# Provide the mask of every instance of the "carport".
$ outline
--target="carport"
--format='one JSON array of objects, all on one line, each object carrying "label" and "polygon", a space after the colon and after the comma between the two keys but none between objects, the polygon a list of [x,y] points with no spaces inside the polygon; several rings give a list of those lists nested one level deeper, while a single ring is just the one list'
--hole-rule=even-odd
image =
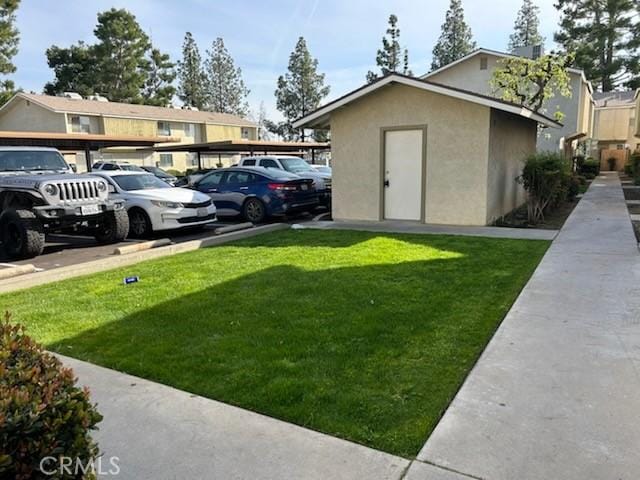
[{"label": "carport", "polygon": [[235,154],[247,154],[251,155],[260,154],[268,155],[273,154],[287,153],[292,154],[300,154],[300,152],[311,152],[312,163],[315,163],[315,157],[317,152],[330,150],[330,144],[326,142],[289,142],[269,141],[247,140],[224,140],[218,141],[201,143],[158,146],[151,149],[156,152],[191,152],[197,154],[198,162],[198,168],[202,170],[202,154],[210,155]]},{"label": "carport", "polygon": [[91,171],[91,151],[96,151],[110,147],[152,147],[158,143],[176,142],[177,139],[165,137],[146,137],[123,135],[118,136],[97,134],[65,133],[35,132],[0,131],[0,146],[52,147],[64,152],[84,152],[87,165],[87,171]]}]

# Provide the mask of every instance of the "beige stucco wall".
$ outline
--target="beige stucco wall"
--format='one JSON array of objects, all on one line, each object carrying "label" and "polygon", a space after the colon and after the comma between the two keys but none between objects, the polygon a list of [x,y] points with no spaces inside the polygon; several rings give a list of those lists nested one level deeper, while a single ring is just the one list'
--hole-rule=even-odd
[{"label": "beige stucco wall", "polygon": [[383,181],[381,177],[381,127],[428,125],[425,209],[427,224],[485,225],[487,216],[487,163],[489,148],[489,126],[490,108],[402,85],[391,85],[333,112],[331,119],[333,180],[333,217],[338,220],[381,220],[381,198]]},{"label": "beige stucco wall", "polygon": [[[209,142],[225,140],[238,140],[242,139],[242,127],[237,126],[217,125],[207,124],[205,127],[205,140],[203,141]],[[257,140],[257,129],[254,127],[243,127],[249,129],[249,140]]]},{"label": "beige stucco wall", "polygon": [[104,126],[104,133],[107,135],[130,135],[152,137],[157,136],[157,122],[149,120],[130,119],[107,117],[103,118]]},{"label": "beige stucco wall", "polygon": [[521,174],[525,158],[536,151],[537,128],[536,123],[518,116],[492,109],[491,118],[489,159],[487,182],[487,223],[489,224],[526,202],[526,195],[524,189],[515,179]]},{"label": "beige stucco wall", "polygon": [[0,112],[0,130],[7,131],[28,131],[43,132],[66,133],[66,128],[65,117],[63,113],[54,113],[31,102],[21,98],[18,98]]},{"label": "beige stucco wall", "polygon": [[595,109],[595,138],[600,142],[611,142],[628,144],[631,150],[635,150],[636,144],[640,143],[640,138],[635,135],[636,111],[635,107],[632,106],[628,107],[607,107]]}]

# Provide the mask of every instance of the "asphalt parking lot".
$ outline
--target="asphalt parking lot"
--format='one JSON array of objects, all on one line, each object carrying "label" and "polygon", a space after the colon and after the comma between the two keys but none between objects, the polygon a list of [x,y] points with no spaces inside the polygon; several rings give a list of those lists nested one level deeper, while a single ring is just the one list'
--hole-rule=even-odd
[{"label": "asphalt parking lot", "polygon": [[[48,270],[83,263],[111,256],[117,247],[143,242],[148,240],[129,239],[118,244],[104,245],[98,245],[93,237],[55,234],[48,235],[45,249],[42,255],[32,259],[16,261],[11,260],[6,257],[0,245],[0,269],[18,265],[33,264],[37,269]],[[225,219],[211,224],[201,230],[195,231],[181,231],[159,232],[149,239],[169,238],[173,243],[180,243],[212,236],[214,229],[243,222],[239,220],[229,220]],[[311,220],[323,211],[318,211],[313,215],[305,214],[284,218],[279,218],[271,221],[275,222],[300,223]]]}]

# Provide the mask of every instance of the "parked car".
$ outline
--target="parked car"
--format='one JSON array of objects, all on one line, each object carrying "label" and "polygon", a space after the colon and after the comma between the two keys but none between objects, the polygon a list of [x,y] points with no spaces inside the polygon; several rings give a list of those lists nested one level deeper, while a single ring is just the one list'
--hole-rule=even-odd
[{"label": "parked car", "polygon": [[300,157],[282,156],[262,156],[258,157],[250,157],[244,158],[240,161],[239,166],[244,167],[261,167],[271,169],[279,169],[297,175],[302,178],[309,178],[314,181],[314,185],[319,195],[320,203],[324,205],[330,204],[331,200],[331,175],[316,171],[310,164]]},{"label": "parked car", "polygon": [[319,203],[318,193],[314,187],[312,179],[303,178],[282,170],[256,167],[251,168],[233,167],[214,171],[208,174],[195,184],[195,189],[210,196],[216,205],[219,216],[241,216],[248,221],[255,223],[259,223],[272,216],[282,215],[304,211],[310,211],[317,207]]},{"label": "parked car", "polygon": [[0,238],[2,246],[8,257],[16,259],[32,258],[41,254],[45,247],[45,234],[63,231],[75,232],[88,230],[100,243],[116,243],[126,238],[129,225],[123,201],[108,198],[108,184],[97,176],[75,174],[58,151],[52,148],[22,147],[1,147],[0,152]]},{"label": "parked car", "polygon": [[92,166],[92,170],[97,171],[97,170],[114,171],[128,171],[143,172],[144,170],[140,167],[136,165],[131,164],[127,162],[112,162],[98,161]]},{"label": "parked car", "polygon": [[154,175],[167,183],[173,187],[179,179],[175,176],[170,174],[164,170],[158,167],[152,166],[142,166],[141,169],[150,173]]},{"label": "parked car", "polygon": [[176,187],[185,187],[189,188],[194,186],[197,182],[207,174],[215,170],[213,169],[201,169],[191,172],[177,180],[175,184]]},{"label": "parked car", "polygon": [[108,181],[109,194],[112,199],[124,200],[129,217],[130,229],[130,235],[134,237],[143,238],[157,231],[203,226],[216,221],[216,208],[209,196],[190,189],[172,187],[152,174],[145,172],[107,171],[100,171],[93,173]]},{"label": "parked car", "polygon": [[311,164],[311,167],[315,170],[321,173],[326,173],[324,174],[332,175],[332,168],[328,166]]}]

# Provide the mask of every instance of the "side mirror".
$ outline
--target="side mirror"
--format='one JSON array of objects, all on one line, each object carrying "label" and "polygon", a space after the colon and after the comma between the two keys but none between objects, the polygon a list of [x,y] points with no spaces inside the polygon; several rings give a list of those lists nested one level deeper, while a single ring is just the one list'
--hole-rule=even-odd
[{"label": "side mirror", "polygon": [[117,193],[115,186],[111,184],[108,184],[108,193],[113,194]]},{"label": "side mirror", "polygon": [[75,164],[71,164],[69,165],[71,169],[74,173],[77,173],[77,165]]}]

